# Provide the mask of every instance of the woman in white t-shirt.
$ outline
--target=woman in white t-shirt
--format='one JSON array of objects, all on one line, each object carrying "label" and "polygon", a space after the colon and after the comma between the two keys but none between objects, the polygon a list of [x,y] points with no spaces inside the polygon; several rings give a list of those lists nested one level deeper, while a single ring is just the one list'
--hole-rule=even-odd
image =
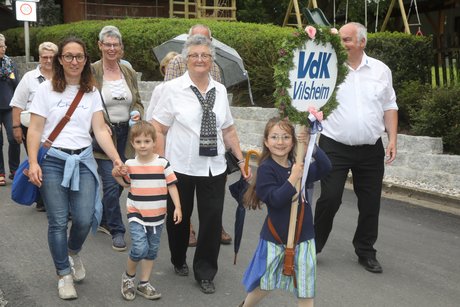
[{"label": "woman in white t-shirt", "polygon": [[[113,166],[122,166],[123,164],[105,126],[100,95],[94,86],[95,82],[90,67],[90,63],[85,44],[79,38],[66,38],[59,46],[58,52],[53,60],[53,76],[51,81],[45,81],[39,86],[30,108],[31,118],[27,138],[29,154],[29,178],[32,183],[40,187],[40,192],[45,204],[48,218],[48,242],[58,277],[58,291],[60,299],[75,299],[77,295],[73,282],[82,280],[87,275],[79,254],[92,225],[95,232],[100,218],[101,208],[97,167],[92,151],[90,130],[92,129],[98,142],[113,162]],[[45,141],[57,124],[64,116],[79,90],[85,92],[70,120],[55,139],[42,162],[38,164],[37,159],[40,143]],[[69,212],[72,216],[72,225],[67,239],[67,225]]]}]

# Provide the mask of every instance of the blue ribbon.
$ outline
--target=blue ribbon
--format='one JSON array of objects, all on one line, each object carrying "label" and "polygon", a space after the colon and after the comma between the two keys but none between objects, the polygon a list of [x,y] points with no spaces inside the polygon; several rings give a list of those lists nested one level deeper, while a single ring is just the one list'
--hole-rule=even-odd
[{"label": "blue ribbon", "polygon": [[323,129],[322,124],[318,121],[316,120],[310,123],[310,134],[315,134],[321,132]]}]

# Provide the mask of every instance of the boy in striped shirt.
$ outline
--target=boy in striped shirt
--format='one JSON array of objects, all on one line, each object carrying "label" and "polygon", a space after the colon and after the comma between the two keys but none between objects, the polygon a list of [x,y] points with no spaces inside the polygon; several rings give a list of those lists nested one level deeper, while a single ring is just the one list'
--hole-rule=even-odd
[{"label": "boy in striped shirt", "polygon": [[[140,121],[131,127],[130,136],[130,141],[136,153],[136,157],[126,161],[124,166],[113,169],[112,174],[120,185],[130,188],[127,200],[127,211],[131,241],[131,247],[128,259],[126,272],[122,276],[121,293],[126,300],[133,300],[137,294],[149,299],[159,299],[162,295],[148,282],[153,268],[153,261],[156,259],[160,243],[161,234],[167,210],[166,206],[168,193],[172,199],[175,206],[174,215],[174,220],[177,225],[182,221],[182,215],[180,201],[176,185],[177,179],[169,161],[154,152],[156,139],[156,133],[154,127],[146,121]],[[141,267],[138,286],[134,285],[137,266],[140,261]]]}]

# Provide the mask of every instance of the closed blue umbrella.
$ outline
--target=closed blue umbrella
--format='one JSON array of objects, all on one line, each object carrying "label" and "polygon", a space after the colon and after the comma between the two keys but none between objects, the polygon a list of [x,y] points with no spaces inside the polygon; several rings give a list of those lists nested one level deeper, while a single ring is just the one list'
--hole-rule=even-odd
[{"label": "closed blue umbrella", "polygon": [[[242,175],[239,180],[229,186],[229,189],[232,196],[237,202],[238,204],[235,214],[234,237],[234,254],[235,252],[234,260],[234,264],[236,264],[236,260],[242,238],[246,209],[244,206],[243,198],[249,186],[249,184]],[[247,174],[249,166],[249,162],[251,155],[259,156],[258,152],[254,150],[249,150],[246,155],[245,160],[245,171]]]}]

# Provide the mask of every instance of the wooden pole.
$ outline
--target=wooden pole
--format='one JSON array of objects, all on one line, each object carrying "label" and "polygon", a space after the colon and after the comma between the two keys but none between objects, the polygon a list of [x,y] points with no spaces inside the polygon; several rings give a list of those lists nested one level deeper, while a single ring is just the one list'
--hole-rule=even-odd
[{"label": "wooden pole", "polygon": [[393,10],[395,4],[395,0],[392,0],[390,4],[386,15],[384,20],[382,24],[381,31],[381,32],[385,31],[387,23],[388,23],[390,17]]},{"label": "wooden pole", "polygon": [[287,25],[289,20],[290,15],[293,7],[293,0],[290,0],[283,23],[283,27]]},{"label": "wooden pole", "polygon": [[[297,194],[293,198],[291,208],[289,227],[288,234],[287,243],[286,248],[294,248],[294,243],[296,227],[297,217],[299,202],[301,183],[300,179],[296,184]],[[298,143],[296,153],[296,163],[302,162],[305,156],[306,150],[306,143]],[[306,132],[306,125],[296,125],[296,135],[301,132]]]},{"label": "wooden pole", "polygon": [[400,8],[401,15],[403,20],[405,31],[403,31],[407,34],[411,34],[408,22],[407,17],[404,6],[403,1],[404,0],[398,0]]}]

